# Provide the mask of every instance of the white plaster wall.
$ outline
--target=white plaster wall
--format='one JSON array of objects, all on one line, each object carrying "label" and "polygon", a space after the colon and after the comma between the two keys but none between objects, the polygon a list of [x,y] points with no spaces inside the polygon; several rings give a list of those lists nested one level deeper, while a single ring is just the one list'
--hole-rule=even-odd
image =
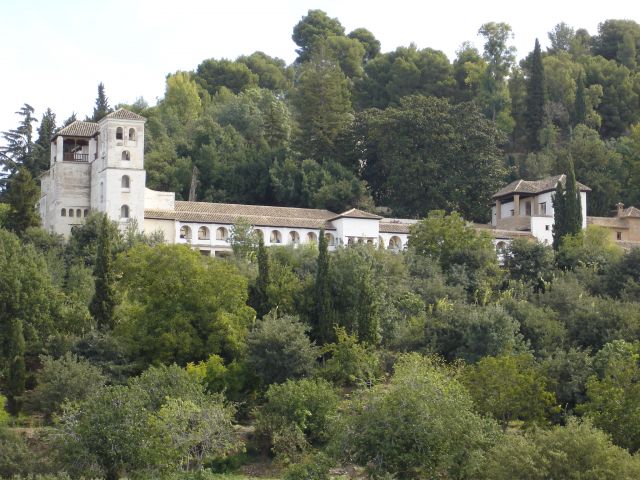
[{"label": "white plaster wall", "polygon": [[506,218],[511,216],[511,210],[514,209],[514,203],[515,202],[512,201],[501,204],[501,209],[502,215],[501,213],[501,218]]},{"label": "white plaster wall", "polygon": [[153,232],[160,231],[163,233],[166,243],[171,244],[177,243],[176,240],[175,224],[178,223],[174,220],[170,220],[156,219],[145,218],[144,224],[145,226],[145,234],[152,234]]},{"label": "white plaster wall", "polygon": [[148,188],[145,188],[144,197],[144,207],[147,209],[164,210],[168,210],[172,211],[175,210],[175,192],[164,192],[152,190]]},{"label": "white plaster wall", "polygon": [[587,193],[585,192],[580,192],[581,201],[582,213],[582,230],[586,229],[587,225],[587,215],[588,217],[587,208]]},{"label": "white plaster wall", "polygon": [[379,220],[375,219],[370,219],[348,218],[344,217],[331,221],[336,228],[336,237],[339,238],[341,243],[346,244],[349,237],[361,237],[377,239],[379,236]]},{"label": "white plaster wall", "polygon": [[541,216],[537,216],[535,217],[531,217],[531,232],[534,237],[540,242],[548,245],[552,244],[553,240],[553,227],[554,221],[553,217]]}]

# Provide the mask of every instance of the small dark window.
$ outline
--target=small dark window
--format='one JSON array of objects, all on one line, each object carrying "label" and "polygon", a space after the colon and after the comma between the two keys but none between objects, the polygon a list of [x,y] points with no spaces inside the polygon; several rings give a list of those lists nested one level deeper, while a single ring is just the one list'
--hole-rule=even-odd
[{"label": "small dark window", "polygon": [[67,209],[63,208],[61,210],[61,215],[62,217],[66,217],[66,210]]},{"label": "small dark window", "polygon": [[121,188],[124,189],[129,189],[130,187],[130,177],[126,175],[124,175],[121,180]]},{"label": "small dark window", "polygon": [[76,212],[76,217],[80,218],[82,215],[81,209],[77,209]]},{"label": "small dark window", "polygon": [[123,138],[123,128],[121,127],[117,127],[116,132],[116,140],[122,140]]},{"label": "small dark window", "polygon": [[550,230],[550,226],[549,225],[545,225],[545,230],[548,231]]},{"label": "small dark window", "polygon": [[74,217],[74,211],[73,209],[69,209],[69,217]]},{"label": "small dark window", "polygon": [[126,205],[122,205],[121,208],[121,212],[120,217],[125,219],[129,218],[129,207]]},{"label": "small dark window", "polygon": [[622,232],[616,232],[617,241],[618,240],[622,240]]},{"label": "small dark window", "polygon": [[128,138],[130,141],[134,141],[136,138],[136,131],[134,128],[130,128],[128,134]]},{"label": "small dark window", "polygon": [[125,149],[122,153],[122,160],[129,161],[130,159],[130,152],[126,150]]},{"label": "small dark window", "polygon": [[87,217],[89,213],[89,209],[84,209],[84,215],[82,216]]}]

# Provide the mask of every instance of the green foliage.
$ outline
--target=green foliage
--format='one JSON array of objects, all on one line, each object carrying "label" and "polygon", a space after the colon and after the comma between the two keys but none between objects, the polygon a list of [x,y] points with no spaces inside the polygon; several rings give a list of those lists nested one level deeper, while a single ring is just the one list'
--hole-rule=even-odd
[{"label": "green foliage", "polygon": [[340,36],[344,35],[344,29],[338,19],[331,18],[322,10],[316,9],[308,11],[307,15],[302,18],[294,28],[293,32],[292,39],[300,48],[297,52],[299,56],[297,61],[300,63],[309,60],[314,46],[317,41],[332,36]]},{"label": "green foliage", "polygon": [[9,209],[6,220],[6,228],[20,235],[29,227],[36,227],[40,226],[40,219],[39,214],[35,211],[35,206],[39,199],[39,190],[36,183],[28,169],[24,168],[20,168],[8,181],[7,190],[4,196],[4,200],[9,205]]},{"label": "green foliage", "polygon": [[241,350],[247,329],[254,316],[254,311],[246,305],[247,295],[247,282],[232,265],[217,259],[206,257],[182,245],[160,245],[152,248],[144,245],[138,245],[127,252],[119,260],[117,269],[123,273],[118,288],[124,298],[116,313],[120,321],[116,329],[116,334],[130,343],[132,349],[142,361],[152,363],[166,363],[177,362],[181,364],[206,358],[211,354],[219,354],[228,359],[235,357]]},{"label": "green foliage", "polygon": [[98,92],[95,104],[93,111],[93,115],[89,121],[95,122],[99,121],[108,114],[112,111],[108,103],[108,99],[105,93],[104,85],[101,81],[98,85]]},{"label": "green foliage", "polygon": [[335,448],[345,460],[365,466],[375,475],[390,474],[403,478],[434,478],[442,476],[453,478],[472,478],[469,474],[477,456],[497,440],[497,427],[492,421],[484,419],[474,412],[473,402],[463,386],[454,377],[450,368],[435,360],[413,354],[402,357],[396,364],[394,375],[389,385],[381,385],[360,393],[349,406],[339,441]]},{"label": "green foliage", "polygon": [[593,269],[597,271],[604,271],[611,265],[619,261],[624,252],[622,248],[616,245],[610,238],[610,231],[604,228],[593,225],[589,225],[585,230],[580,230],[577,234],[565,236],[558,250],[557,257],[557,262],[561,267],[574,269],[580,267],[585,267]]},{"label": "green foliage", "polygon": [[231,230],[230,243],[235,256],[239,258],[246,259],[252,258],[254,256],[259,245],[260,239],[258,235],[246,219],[239,218],[234,224]]},{"label": "green foliage", "polygon": [[326,235],[324,229],[320,229],[319,248],[314,286],[314,305],[311,316],[312,335],[318,344],[322,345],[330,341],[333,327],[335,321],[333,307],[333,302],[331,291],[330,259],[328,251],[328,240]]},{"label": "green foliage", "polygon": [[[323,445],[329,438],[330,420],[337,410],[338,404],[338,395],[332,386],[323,379],[302,379],[296,381],[288,380],[284,384],[270,386],[265,395],[265,404],[256,412],[256,435],[266,441],[275,454],[288,455],[295,454],[295,449],[304,450],[308,444],[315,445]],[[288,438],[295,438],[295,445],[287,446],[284,442],[279,442],[283,435]]]},{"label": "green foliage", "polygon": [[514,239],[508,246],[504,256],[504,266],[509,272],[512,279],[525,282],[534,286],[539,290],[544,288],[544,284],[551,280],[554,258],[552,250],[543,244],[538,242],[534,242],[524,239]]},{"label": "green foliage", "polygon": [[330,471],[332,464],[331,460],[325,455],[321,453],[315,455],[306,457],[300,462],[290,466],[285,470],[283,480],[331,480]]},{"label": "green foliage", "polygon": [[476,365],[468,367],[463,373],[462,380],[472,397],[479,412],[493,416],[505,431],[510,423],[516,420],[524,421],[525,425],[544,424],[551,414],[557,410],[553,393],[547,390],[548,381],[541,367],[530,354],[526,353],[511,355],[505,355],[498,357],[487,356],[480,359]]},{"label": "green foliage", "polygon": [[8,371],[6,385],[6,391],[8,398],[7,406],[10,413],[17,416],[20,412],[24,401],[23,397],[25,390],[26,371],[24,355],[25,355],[25,340],[23,334],[23,330],[22,321],[18,319],[13,319],[10,324],[10,328],[8,337],[7,366]]},{"label": "green foliage", "polygon": [[36,169],[37,158],[33,138],[33,123],[38,121],[33,116],[34,111],[33,107],[25,103],[16,114],[22,117],[17,128],[1,133],[5,144],[0,150],[0,167],[4,170],[0,181],[0,186],[6,186],[7,180],[13,178],[22,167],[26,168],[30,172],[32,177],[39,175],[40,171]]},{"label": "green foliage", "polygon": [[355,334],[349,335],[343,327],[336,327],[336,342],[325,345],[321,352],[331,355],[324,363],[320,375],[338,386],[350,386],[363,385],[370,386],[377,381],[381,373],[381,368],[378,354],[372,348],[359,343]]},{"label": "green foliage", "polygon": [[[7,428],[3,425],[0,425],[0,478],[15,478],[16,475],[30,473],[32,470],[32,462],[33,456],[28,447],[27,443],[23,437]],[[4,397],[0,397],[0,400],[4,400]]]},{"label": "green foliage", "polygon": [[262,237],[259,237],[257,257],[258,265],[258,276],[254,285],[250,292],[249,299],[249,303],[256,312],[257,318],[262,318],[271,310],[272,306],[268,297],[268,292],[270,284],[269,263],[269,257]]},{"label": "green foliage", "polygon": [[525,117],[527,125],[527,131],[530,151],[537,151],[541,148],[540,141],[540,132],[544,123],[544,109],[545,101],[544,78],[544,69],[541,55],[540,44],[536,38],[535,47],[530,61],[529,70],[529,76],[527,84],[526,113]]},{"label": "green foliage", "polygon": [[572,161],[569,159],[568,166],[569,168],[564,185],[560,180],[556,187],[556,191],[553,197],[554,220],[553,231],[553,245],[555,250],[559,249],[562,243],[563,238],[567,235],[577,235],[582,229],[582,209],[579,189],[577,189],[574,170]]},{"label": "green foliage", "polygon": [[110,222],[107,216],[103,215],[102,222],[99,233],[98,240],[98,248],[94,272],[95,279],[95,292],[93,297],[89,306],[90,311],[96,322],[97,329],[105,331],[114,329],[114,319],[114,311],[116,306],[115,289],[115,277],[112,264],[112,252],[110,228]]},{"label": "green foliage", "polygon": [[607,480],[613,478],[630,480],[640,475],[640,463],[637,457],[633,457],[626,451],[612,444],[608,436],[586,421],[581,422],[570,418],[566,426],[556,426],[549,430],[536,430],[523,436],[519,434],[508,434],[485,454],[484,461],[477,478],[496,480],[506,480],[516,478],[538,479],[559,478],[587,478],[597,480]]},{"label": "green foliage", "polygon": [[103,386],[106,382],[106,378],[98,368],[87,361],[67,352],[64,356],[57,359],[47,356],[41,357],[42,367],[36,374],[36,387],[29,392],[28,401],[30,408],[43,413],[47,418],[51,418],[53,414],[60,413],[62,404],[66,402],[79,402]]},{"label": "green foliage", "polygon": [[281,383],[288,379],[295,379],[310,375],[315,367],[315,362],[319,353],[317,348],[311,342],[306,334],[307,328],[300,322],[298,318],[290,315],[278,316],[276,310],[257,322],[255,328],[247,335],[247,362],[265,387],[273,383]]}]

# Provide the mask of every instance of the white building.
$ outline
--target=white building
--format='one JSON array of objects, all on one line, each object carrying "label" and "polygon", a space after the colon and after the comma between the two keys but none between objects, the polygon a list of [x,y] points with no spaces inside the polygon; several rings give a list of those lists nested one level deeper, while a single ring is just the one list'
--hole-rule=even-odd
[{"label": "white building", "polygon": [[[498,241],[508,242],[512,237],[527,233],[542,243],[551,244],[553,240],[554,210],[552,200],[558,181],[565,185],[566,177],[564,174],[534,181],[518,180],[511,183],[493,195],[495,203],[492,207],[492,217],[491,224],[494,230],[494,237]],[[582,214],[582,229],[587,227],[587,193],[591,191],[589,187],[577,182],[577,186],[580,191]]]},{"label": "white building", "polygon": [[231,250],[229,240],[234,224],[241,220],[246,221],[263,237],[266,245],[296,245],[316,242],[321,229],[325,230],[331,248],[357,243],[380,245],[393,250],[405,249],[408,239],[409,227],[416,220],[400,219],[387,219],[355,208],[339,214],[327,210],[198,202],[176,201],[174,192],[158,192],[145,188],[144,151],[144,118],[123,108],[104,117],[99,123],[76,121],[58,132],[52,140],[50,168],[41,178],[40,214],[45,228],[68,237],[73,226],[81,224],[90,211],[104,212],[123,228],[135,218],[139,229],[149,232],[161,230],[169,243],[185,243],[207,255],[223,254]]}]

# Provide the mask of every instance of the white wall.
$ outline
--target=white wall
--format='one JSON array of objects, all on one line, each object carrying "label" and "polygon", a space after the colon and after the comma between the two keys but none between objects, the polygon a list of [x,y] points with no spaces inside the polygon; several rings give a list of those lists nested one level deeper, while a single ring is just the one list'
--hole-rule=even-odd
[{"label": "white wall", "polygon": [[377,240],[379,236],[379,220],[375,219],[366,219],[342,217],[332,221],[333,224],[336,228],[336,236],[340,241],[341,244],[347,244],[348,240],[348,237],[367,238]]},{"label": "white wall", "polygon": [[161,210],[167,210],[171,211],[175,210],[175,192],[164,192],[152,190],[148,188],[145,188],[144,197],[144,204],[146,209]]}]

